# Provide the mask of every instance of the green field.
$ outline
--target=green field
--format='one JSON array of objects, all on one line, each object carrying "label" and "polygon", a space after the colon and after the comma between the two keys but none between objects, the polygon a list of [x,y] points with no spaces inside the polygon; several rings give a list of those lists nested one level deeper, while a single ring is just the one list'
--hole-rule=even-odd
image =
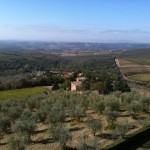
[{"label": "green field", "polygon": [[132,80],[139,81],[146,81],[144,82],[149,81],[150,81],[150,73],[146,73],[148,74],[139,74],[133,75],[126,77]]},{"label": "green field", "polygon": [[118,59],[120,66],[124,66],[133,65],[139,65],[135,63],[130,60],[126,59]]},{"label": "green field", "polygon": [[150,72],[150,66],[149,68],[147,67],[141,66],[143,67],[126,67],[120,68],[121,72],[125,75],[129,75],[142,74],[149,74]]},{"label": "green field", "polygon": [[0,100],[15,99],[21,99],[25,97],[26,96],[31,95],[35,95],[43,93],[43,92],[47,90],[43,87],[34,87],[32,88],[28,88],[20,89],[10,90],[4,91],[0,91]]},{"label": "green field", "polygon": [[133,63],[136,63],[140,65],[146,65],[150,66],[150,59],[144,58],[136,58],[138,59],[135,58],[133,59],[127,59]]},{"label": "green field", "polygon": [[146,82],[150,81],[150,67],[148,67],[150,64],[150,59],[138,58],[135,58],[131,59],[118,59],[119,61],[120,66],[121,64],[120,70],[122,74],[124,74],[127,78],[131,80],[138,81]]}]

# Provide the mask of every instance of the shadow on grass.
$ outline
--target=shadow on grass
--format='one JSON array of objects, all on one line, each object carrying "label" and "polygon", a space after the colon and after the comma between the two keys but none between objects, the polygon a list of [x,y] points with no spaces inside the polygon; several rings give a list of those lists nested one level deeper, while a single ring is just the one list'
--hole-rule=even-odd
[{"label": "shadow on grass", "polygon": [[9,143],[4,142],[2,143],[1,141],[0,146],[3,146]]},{"label": "shadow on grass", "polygon": [[42,133],[47,131],[49,129],[42,129],[44,130],[40,130],[34,131],[34,134],[37,134]]},{"label": "shadow on grass", "polygon": [[102,133],[98,135],[96,135],[96,137],[106,139],[113,140],[111,139],[115,139],[117,138],[113,137],[113,135],[108,133]]},{"label": "shadow on grass", "polygon": [[43,144],[48,144],[56,142],[51,138],[45,138],[47,139],[42,139],[34,141],[35,145],[36,143]]},{"label": "shadow on grass", "polygon": [[70,132],[72,132],[78,131],[84,129],[84,127],[74,127],[76,128],[72,128],[71,127]]}]

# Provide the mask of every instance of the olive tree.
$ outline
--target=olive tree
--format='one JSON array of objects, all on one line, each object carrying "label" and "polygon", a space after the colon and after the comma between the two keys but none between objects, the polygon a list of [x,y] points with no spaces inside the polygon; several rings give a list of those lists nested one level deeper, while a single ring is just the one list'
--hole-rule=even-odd
[{"label": "olive tree", "polygon": [[90,149],[91,150],[100,150],[100,148],[101,150],[100,145],[96,139],[95,139],[91,142]]},{"label": "olive tree", "polygon": [[109,125],[114,126],[117,118],[118,117],[118,113],[116,111],[112,111],[108,109],[109,110],[106,109],[104,113],[106,117],[108,124],[111,124]]},{"label": "olive tree", "polygon": [[79,120],[80,122],[81,117],[85,115],[85,111],[86,111],[85,107],[83,107],[79,105],[76,104],[75,106],[73,105],[69,107],[69,110],[70,116],[74,118]]},{"label": "olive tree", "polygon": [[34,120],[26,119],[28,120],[19,120],[16,124],[14,128],[14,132],[17,133],[19,133],[27,135],[28,139],[28,141],[31,141],[31,135],[33,134],[36,127],[36,124]]},{"label": "olive tree", "polygon": [[58,141],[60,144],[61,149],[65,149],[64,148],[66,145],[67,141],[71,139],[71,135],[68,128],[66,128],[63,124],[59,123],[55,126],[56,127],[52,126],[51,125],[50,130],[52,134],[54,140]]},{"label": "olive tree", "polygon": [[99,102],[95,101],[93,102],[93,106],[94,110],[100,113],[101,115],[105,109],[105,105],[104,101],[100,101],[102,100],[98,101]]},{"label": "olive tree", "polygon": [[25,150],[26,148],[27,143],[28,145],[28,140],[26,135],[19,133],[12,135],[9,140],[9,144],[10,150]]},{"label": "olive tree", "polygon": [[136,102],[133,102],[127,106],[127,108],[131,116],[135,119],[137,118],[138,113],[142,111],[142,107],[139,102],[135,101]]},{"label": "olive tree", "polygon": [[146,96],[143,96],[140,101],[142,108],[143,111],[147,113],[148,111],[149,113],[150,107],[150,97]]},{"label": "olive tree", "polygon": [[0,126],[1,134],[3,132],[7,132],[11,127],[11,122],[9,118],[4,116],[2,118],[1,116],[0,122]]},{"label": "olive tree", "polygon": [[124,138],[126,135],[130,127],[130,126],[127,120],[123,122],[116,125],[116,128],[114,132],[115,135],[119,135],[121,138]]},{"label": "olive tree", "polygon": [[65,114],[63,106],[56,104],[48,111],[47,117],[48,121],[48,122],[55,125],[55,124],[59,123],[63,123],[65,119]]},{"label": "olive tree", "polygon": [[84,134],[80,141],[78,146],[77,147],[78,150],[88,150],[89,147],[88,146],[86,139],[88,136]]},{"label": "olive tree", "polygon": [[101,121],[98,119],[93,119],[89,118],[87,121],[87,125],[91,128],[94,136],[95,136],[96,132],[100,130],[101,130],[102,126]]},{"label": "olive tree", "polygon": [[7,115],[9,117],[13,124],[14,122],[15,124],[15,120],[16,120],[20,117],[22,113],[22,109],[21,108],[17,106],[18,107],[11,107],[8,112]]}]

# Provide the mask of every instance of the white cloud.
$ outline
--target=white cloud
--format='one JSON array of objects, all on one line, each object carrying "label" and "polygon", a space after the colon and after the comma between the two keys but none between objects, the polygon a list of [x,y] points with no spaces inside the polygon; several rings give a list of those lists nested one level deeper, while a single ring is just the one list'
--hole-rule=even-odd
[{"label": "white cloud", "polygon": [[83,41],[94,42],[108,42],[120,40],[129,40],[141,42],[150,42],[150,36],[149,31],[146,31],[138,29],[125,30],[124,28],[123,30],[117,29],[103,29],[96,27],[97,28],[91,27],[79,28],[74,28],[60,27],[53,25],[24,25],[20,26],[10,25],[8,26],[1,26],[0,29],[0,39],[8,39],[27,40],[43,40],[62,41],[78,41],[85,42]]}]

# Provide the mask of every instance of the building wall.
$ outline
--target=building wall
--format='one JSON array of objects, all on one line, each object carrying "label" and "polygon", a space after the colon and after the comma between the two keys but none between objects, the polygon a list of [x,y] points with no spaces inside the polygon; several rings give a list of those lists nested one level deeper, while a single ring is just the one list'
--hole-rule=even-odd
[{"label": "building wall", "polygon": [[73,83],[71,83],[71,91],[76,91],[76,85]]}]

